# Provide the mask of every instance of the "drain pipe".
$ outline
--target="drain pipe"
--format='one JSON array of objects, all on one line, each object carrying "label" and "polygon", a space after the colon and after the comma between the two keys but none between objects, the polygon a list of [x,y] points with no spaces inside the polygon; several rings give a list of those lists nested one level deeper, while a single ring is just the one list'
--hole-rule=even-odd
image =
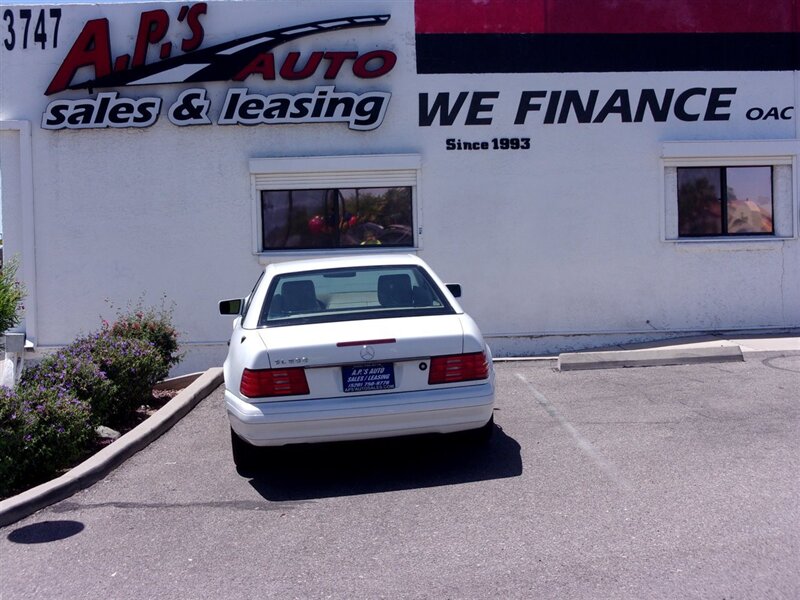
[{"label": "drain pipe", "polygon": [[[18,120],[0,120],[0,134],[7,135],[6,132],[16,132],[18,136],[18,146],[19,169],[17,173],[3,173],[6,181],[16,179],[18,184],[18,197],[13,200],[20,209],[21,223],[15,224],[16,231],[21,231],[21,235],[11,236],[11,245],[3,244],[9,252],[7,258],[18,252],[21,256],[20,268],[26,291],[24,321],[25,337],[35,346],[37,342],[37,294],[34,194],[32,135],[31,121]],[[13,198],[6,194],[4,202],[9,203]]]}]

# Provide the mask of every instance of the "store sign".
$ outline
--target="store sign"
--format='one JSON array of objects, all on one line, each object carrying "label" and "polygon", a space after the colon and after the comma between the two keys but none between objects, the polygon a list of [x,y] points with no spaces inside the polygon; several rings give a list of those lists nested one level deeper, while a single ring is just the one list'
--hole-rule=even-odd
[{"label": "store sign", "polygon": [[[511,110],[502,110],[500,118],[495,115],[496,108],[502,100],[500,91],[483,91],[439,92],[434,95],[424,92],[419,94],[419,127],[497,126],[526,126],[522,131],[529,135],[530,127],[541,125],[592,124],[617,123],[621,124],[676,121],[689,123],[728,122],[734,114],[734,102],[738,89],[734,87],[705,87],[671,88],[660,90],[652,88],[601,90],[525,90],[511,97]],[[532,146],[530,137],[502,137],[476,134],[467,139],[452,137],[445,139],[445,150],[454,151],[530,150]],[[794,106],[747,107],[744,115],[748,121],[789,121],[794,119]]]},{"label": "store sign", "polygon": [[[738,90],[734,87],[690,87],[659,90],[651,88],[602,90],[541,90],[523,91],[514,99],[515,113],[513,125],[524,125],[536,119],[546,125],[574,123],[585,124],[597,124],[609,122],[630,123],[678,121],[689,122],[709,122],[730,121],[732,114],[732,105]],[[467,125],[495,125],[493,112],[500,98],[500,91],[463,91],[456,94],[441,92],[432,97],[427,93],[419,93],[419,126],[426,127],[434,125],[451,126],[458,122]],[[793,106],[749,107],[746,112],[747,120],[792,120],[794,110]]]},{"label": "store sign", "polygon": [[[351,50],[316,49],[308,53],[292,52],[277,57],[273,50],[289,41],[331,31],[386,25],[390,15],[366,15],[312,22],[261,32],[204,48],[206,2],[181,7],[176,20],[186,31],[179,44],[167,40],[171,16],[162,8],[141,13],[133,53],[112,57],[111,28],[108,19],[94,19],[86,23],[45,91],[48,96],[68,90],[93,90],[97,88],[125,88],[144,85],[192,84],[223,81],[242,82],[251,77],[265,81],[300,81],[315,79],[324,81],[305,92],[268,94],[239,85],[228,90],[218,110],[212,110],[207,88],[195,87],[185,90],[168,104],[168,120],[176,126],[199,125],[238,125],[317,123],[345,123],[351,129],[365,131],[381,126],[391,96],[390,92],[370,91],[359,93],[336,89],[335,81],[340,74],[347,73],[361,79],[375,79],[389,73],[396,64],[397,56],[391,50],[379,49],[363,53]],[[55,99],[48,104],[42,118],[42,129],[148,128],[159,120],[165,99],[162,95],[131,98],[118,90],[79,99]],[[87,68],[94,71],[94,78],[82,81],[74,81]],[[147,64],[148,51],[156,47],[160,60]],[[179,45],[183,54],[172,56],[173,49]]]}]

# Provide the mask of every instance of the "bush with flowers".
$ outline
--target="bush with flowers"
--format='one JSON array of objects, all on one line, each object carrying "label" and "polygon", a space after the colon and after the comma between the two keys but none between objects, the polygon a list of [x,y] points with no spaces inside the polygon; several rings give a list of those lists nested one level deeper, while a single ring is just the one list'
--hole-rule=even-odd
[{"label": "bush with flowers", "polygon": [[142,306],[141,301],[135,306],[124,312],[118,312],[115,322],[111,324],[104,320],[102,327],[116,337],[141,340],[151,343],[157,349],[161,356],[163,364],[163,368],[159,378],[163,379],[167,376],[171,368],[179,363],[183,356],[179,351],[178,334],[172,323],[172,309],[165,308],[163,300],[160,308]]},{"label": "bush with flowers", "polygon": [[42,482],[90,452],[96,439],[95,428],[98,424],[122,429],[140,406],[152,398],[152,388],[181,358],[170,314],[150,309],[137,309],[129,313],[121,313],[113,324],[104,322],[100,330],[79,338],[69,345],[46,357],[38,364],[26,370],[14,390],[0,389],[0,497]]},{"label": "bush with flowers", "polygon": [[49,388],[39,385],[19,386],[13,390],[0,387],[0,498],[23,487],[44,481],[60,470],[70,466],[83,455],[95,435],[91,422],[90,406],[62,388]]},{"label": "bush with flowers", "polygon": [[108,328],[80,338],[68,346],[43,359],[41,363],[27,370],[23,375],[20,385],[24,387],[34,385],[69,390],[78,398],[89,403],[94,424],[117,427],[126,421],[148,396],[154,384],[162,378],[164,366],[161,354],[152,343],[141,340],[116,336]]}]

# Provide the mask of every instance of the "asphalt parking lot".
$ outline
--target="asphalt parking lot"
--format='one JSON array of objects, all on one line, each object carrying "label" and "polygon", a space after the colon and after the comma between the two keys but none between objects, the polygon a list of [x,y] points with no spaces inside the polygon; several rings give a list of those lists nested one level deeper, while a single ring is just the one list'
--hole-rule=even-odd
[{"label": "asphalt parking lot", "polygon": [[33,598],[489,598],[800,598],[800,355],[735,363],[556,373],[551,362],[515,362],[498,364],[497,432],[487,447],[477,447],[455,435],[284,449],[271,453],[266,468],[247,478],[236,472],[229,457],[228,432],[219,388],[165,435],[94,486],[0,531],[0,599]]}]

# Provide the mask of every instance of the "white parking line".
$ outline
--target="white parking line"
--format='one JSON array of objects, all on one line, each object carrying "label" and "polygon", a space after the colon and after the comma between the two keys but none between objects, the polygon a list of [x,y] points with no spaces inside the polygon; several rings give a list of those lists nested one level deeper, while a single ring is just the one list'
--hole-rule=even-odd
[{"label": "white parking line", "polygon": [[591,443],[584,439],[573,425],[567,421],[547,399],[544,395],[540,392],[529,382],[525,378],[521,373],[515,373],[516,377],[525,384],[541,407],[565,429],[575,442],[579,449],[583,451],[595,464],[604,473],[618,485],[626,491],[631,491],[633,487],[619,472],[614,465],[610,463],[593,447]]}]

